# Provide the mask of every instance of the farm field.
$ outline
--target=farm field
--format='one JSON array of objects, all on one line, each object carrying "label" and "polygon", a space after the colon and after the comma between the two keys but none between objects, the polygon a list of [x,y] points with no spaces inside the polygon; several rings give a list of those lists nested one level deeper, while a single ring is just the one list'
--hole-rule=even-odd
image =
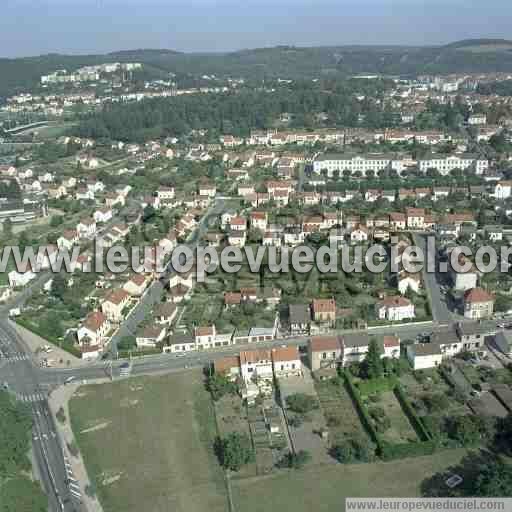
[{"label": "farm field", "polygon": [[213,444],[216,433],[214,414],[209,395],[204,388],[201,372],[196,371],[151,378],[139,378],[102,385],[88,385],[80,388],[69,403],[73,429],[89,472],[105,512],[123,511],[180,512],[225,512],[228,508],[226,490],[222,472],[214,455]]},{"label": "farm field", "polygon": [[345,497],[412,497],[420,495],[420,485],[427,478],[458,463],[467,452],[463,449],[439,452],[431,456],[408,459],[387,463],[360,464],[354,465],[331,465],[315,466],[299,471],[282,473],[274,476],[246,479],[232,482],[235,509],[246,512],[265,512],[277,510],[292,510],[296,512],[308,512],[312,510],[322,512],[345,511],[344,503]]}]

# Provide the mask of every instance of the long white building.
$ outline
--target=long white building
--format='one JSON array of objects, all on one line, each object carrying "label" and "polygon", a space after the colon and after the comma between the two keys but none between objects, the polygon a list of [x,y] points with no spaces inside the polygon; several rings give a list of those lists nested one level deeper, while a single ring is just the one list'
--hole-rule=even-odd
[{"label": "long white building", "polygon": [[469,170],[467,169],[473,170],[475,174],[480,175],[487,171],[489,166],[488,160],[473,154],[464,153],[466,154],[443,155],[437,154],[432,154],[423,159],[419,160],[418,164],[420,171],[425,172],[429,169],[436,169],[443,175],[448,175],[453,169]]},{"label": "long white building", "polygon": [[344,173],[342,171],[349,171],[353,174],[357,172],[365,174],[369,171],[376,173],[383,170],[394,170],[399,173],[417,164],[410,155],[384,154],[370,154],[366,155],[358,154],[325,154],[317,157],[313,164],[313,168],[314,172],[319,173],[325,169],[329,177],[332,177],[334,172]]},{"label": "long white building", "polygon": [[342,173],[347,170],[352,174],[358,172],[364,175],[370,171],[377,173],[384,170],[393,170],[400,174],[404,171],[417,166],[421,172],[425,173],[430,169],[436,169],[445,176],[455,169],[471,170],[480,175],[487,171],[489,164],[488,160],[471,154],[447,155],[432,154],[425,158],[417,161],[407,154],[331,154],[327,153],[316,157],[313,163],[313,171],[318,174],[325,170],[330,178],[336,172]]}]

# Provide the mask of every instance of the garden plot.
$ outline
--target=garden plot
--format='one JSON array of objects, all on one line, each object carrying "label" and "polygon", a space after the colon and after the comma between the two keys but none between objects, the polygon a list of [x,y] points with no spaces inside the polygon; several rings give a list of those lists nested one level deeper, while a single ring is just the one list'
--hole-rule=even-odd
[{"label": "garden plot", "polygon": [[274,466],[274,459],[272,451],[270,433],[267,427],[263,413],[259,406],[257,406],[248,408],[248,414],[249,426],[255,452],[256,466],[256,473],[260,475],[268,473],[272,471]]},{"label": "garden plot", "polygon": [[469,414],[470,410],[463,402],[456,400],[456,392],[454,388],[448,384],[436,369],[430,370],[423,370],[420,374],[416,373],[416,377],[411,373],[401,376],[400,381],[410,400],[415,409],[420,416],[431,414],[442,417],[464,414]]},{"label": "garden plot", "polygon": [[337,382],[320,382],[316,384],[316,389],[329,431],[330,439],[330,444],[334,445],[344,440],[359,436],[364,431],[357,412],[351,399],[347,391],[343,385]]},{"label": "garden plot", "polygon": [[[239,395],[229,394],[222,397],[219,401],[214,402],[216,417],[217,428],[219,437],[223,438],[233,432],[241,434],[251,438],[251,431],[249,427],[247,412],[247,408],[243,403]],[[242,478],[247,477],[256,476],[256,465],[254,461],[243,466],[236,476]]]},{"label": "garden plot", "polygon": [[417,442],[419,439],[396,396],[394,391],[385,391],[380,394],[378,404],[368,407],[370,415],[373,417],[372,411],[384,412],[385,417],[389,418],[389,427],[380,433],[384,441],[395,443],[400,443]]},{"label": "garden plot", "polygon": [[[297,414],[287,409],[285,412],[287,418],[291,440],[293,447],[296,452],[304,450],[310,453],[312,463],[317,464],[330,463],[332,460],[328,453],[329,443],[321,437],[322,430],[326,428],[326,421],[321,406],[304,414]],[[292,395],[297,394],[302,394],[311,396],[318,400],[313,379],[306,368],[304,368],[304,377],[291,377],[284,379],[279,379],[279,386],[282,403],[286,405],[286,399]],[[341,404],[337,406],[341,409]]]}]

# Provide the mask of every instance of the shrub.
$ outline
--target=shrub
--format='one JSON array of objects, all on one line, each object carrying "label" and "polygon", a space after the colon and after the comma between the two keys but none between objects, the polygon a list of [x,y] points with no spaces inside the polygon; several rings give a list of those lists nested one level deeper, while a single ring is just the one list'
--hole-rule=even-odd
[{"label": "shrub", "polygon": [[307,413],[319,407],[318,401],[313,396],[302,393],[296,393],[291,395],[286,398],[286,403],[289,409],[297,413]]},{"label": "shrub", "polygon": [[221,464],[225,468],[233,471],[237,471],[244,465],[254,460],[254,451],[249,437],[245,434],[241,434],[233,431],[224,438],[217,437],[214,448]]},{"label": "shrub", "polygon": [[78,447],[74,441],[67,443],[67,447],[71,455],[75,457],[78,457],[79,453],[79,451]]},{"label": "shrub", "polygon": [[449,407],[450,403],[449,398],[445,394],[441,393],[436,393],[434,394],[429,394],[422,397],[422,401],[429,412],[429,413],[438,412],[445,410]]},{"label": "shrub", "polygon": [[299,452],[295,453],[290,452],[285,455],[282,459],[278,461],[277,466],[281,468],[300,469],[306,465],[311,459],[311,455],[308,451],[304,450],[300,450]]},{"label": "shrub", "polygon": [[294,415],[290,417],[289,417],[288,421],[289,425],[295,428],[297,428],[301,426],[304,422],[304,420],[303,416],[299,415]]},{"label": "shrub", "polygon": [[62,406],[57,410],[56,417],[59,422],[59,423],[64,424],[66,423],[66,418],[64,410]]},{"label": "shrub", "polygon": [[354,438],[341,442],[333,447],[330,452],[333,457],[341,463],[345,463],[345,464],[357,462],[369,462],[374,459],[375,451],[366,438]]}]

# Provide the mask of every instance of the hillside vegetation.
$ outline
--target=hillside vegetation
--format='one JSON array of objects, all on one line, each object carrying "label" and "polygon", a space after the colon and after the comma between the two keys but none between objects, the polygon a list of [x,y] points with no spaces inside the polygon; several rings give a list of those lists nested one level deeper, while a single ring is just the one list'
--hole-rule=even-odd
[{"label": "hillside vegetation", "polygon": [[16,59],[0,59],[0,97],[38,85],[40,76],[61,69],[74,70],[81,66],[114,61],[124,62],[137,61],[144,63],[155,76],[170,72],[181,74],[229,76],[259,79],[268,78],[310,78],[329,75],[348,75],[366,73],[376,73],[390,75],[414,75],[428,73],[512,72],[512,42],[498,39],[475,39],[462,41],[443,46],[419,47],[397,46],[358,46],[304,47],[284,46],[245,50],[221,54],[188,54],[167,50],[146,49],[122,51],[104,55],[87,55],[75,56],[54,54]]}]

